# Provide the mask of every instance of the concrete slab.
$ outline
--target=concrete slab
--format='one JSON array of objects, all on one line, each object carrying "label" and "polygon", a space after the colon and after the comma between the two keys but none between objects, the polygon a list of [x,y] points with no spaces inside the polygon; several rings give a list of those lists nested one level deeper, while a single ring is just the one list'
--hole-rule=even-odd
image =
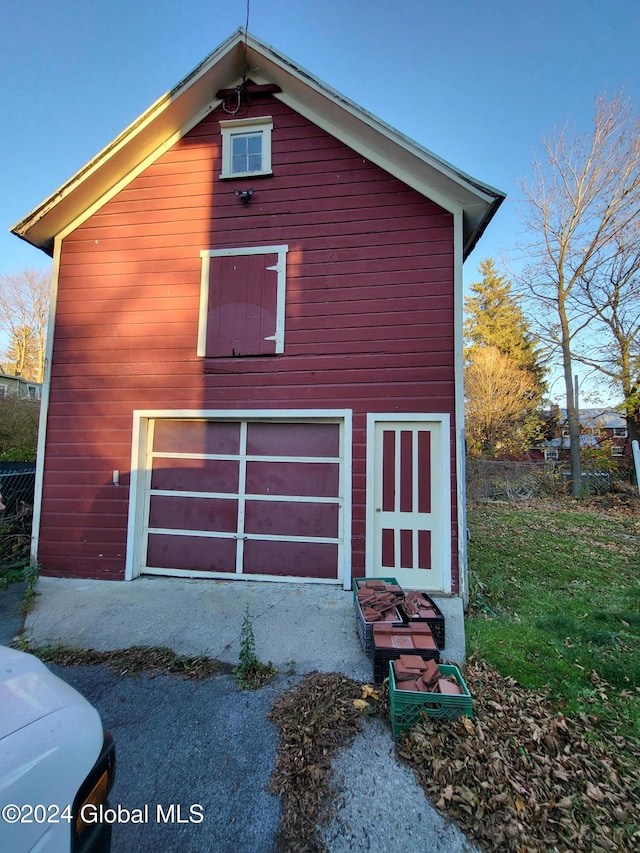
[{"label": "concrete slab", "polygon": [[[243,581],[194,580],[148,577],[129,582],[120,582],[42,577],[38,580],[36,605],[25,621],[26,634],[36,644],[61,644],[104,651],[140,645],[169,647],[178,654],[209,656],[228,663],[237,663],[242,623],[247,609],[252,620],[258,658],[272,662],[280,671],[293,668],[300,673],[311,671],[337,671],[359,680],[371,680],[372,664],[362,650],[357,634],[352,594],[337,586]],[[445,615],[446,643],[441,659],[464,662],[464,628],[462,602],[454,598],[438,598],[438,605]]]}]

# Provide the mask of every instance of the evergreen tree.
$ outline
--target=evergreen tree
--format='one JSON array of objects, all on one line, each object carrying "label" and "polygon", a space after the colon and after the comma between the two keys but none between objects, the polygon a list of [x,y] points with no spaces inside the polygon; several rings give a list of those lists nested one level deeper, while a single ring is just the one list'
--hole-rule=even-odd
[{"label": "evergreen tree", "polygon": [[488,258],[480,264],[481,281],[471,285],[471,295],[465,298],[465,404],[467,423],[468,446],[471,453],[490,456],[500,452],[516,453],[528,449],[542,436],[542,422],[538,412],[546,387],[544,383],[545,367],[541,364],[535,341],[517,298],[511,292],[511,283],[496,270],[494,262]]},{"label": "evergreen tree", "polygon": [[472,284],[470,289],[473,295],[465,297],[465,309],[467,317],[464,329],[465,336],[468,342],[466,353],[468,358],[473,346],[494,347],[514,363],[517,368],[530,372],[541,386],[545,370],[540,363],[535,341],[517,298],[511,292],[511,283],[496,270],[494,262],[489,258],[480,263],[479,271],[482,275],[482,281]]}]

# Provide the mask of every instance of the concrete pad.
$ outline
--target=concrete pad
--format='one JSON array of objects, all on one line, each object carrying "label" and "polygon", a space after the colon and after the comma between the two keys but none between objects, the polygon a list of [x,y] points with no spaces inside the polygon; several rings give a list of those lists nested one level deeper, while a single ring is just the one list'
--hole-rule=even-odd
[{"label": "concrete pad", "polygon": [[407,766],[399,764],[395,756],[395,748],[387,727],[379,718],[366,721],[350,748],[340,751],[332,762],[333,776],[331,787],[336,800],[331,809],[331,820],[320,832],[330,853],[351,853],[365,850],[371,853],[426,853],[479,853],[456,826],[447,822],[430,803],[417,781],[415,772]]},{"label": "concrete pad", "polygon": [[[242,624],[247,609],[251,618],[256,641],[256,655],[264,662],[270,661],[280,670],[294,669],[300,673],[315,670],[341,672],[353,678],[366,681],[372,679],[372,663],[363,651],[357,635],[352,593],[332,585],[207,580],[149,577],[123,582],[41,577],[38,582],[36,605],[25,621],[26,634],[36,645],[61,644],[104,651],[135,646],[165,646],[183,655],[204,655],[229,663],[237,663]],[[464,628],[462,602],[456,598],[438,598],[437,603],[445,616],[446,646],[442,653],[442,661],[464,662]]]}]

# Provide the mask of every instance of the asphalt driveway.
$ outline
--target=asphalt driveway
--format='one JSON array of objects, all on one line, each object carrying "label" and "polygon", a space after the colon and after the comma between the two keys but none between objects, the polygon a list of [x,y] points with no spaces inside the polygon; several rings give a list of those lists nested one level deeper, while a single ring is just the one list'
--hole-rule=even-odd
[{"label": "asphalt driveway", "polygon": [[[273,850],[280,816],[280,800],[266,791],[275,760],[277,730],[266,717],[276,695],[289,685],[285,677],[258,691],[239,691],[232,675],[221,675],[201,681],[184,680],[176,676],[120,675],[105,665],[72,667],[50,666],[54,672],[81,692],[99,710],[104,724],[113,734],[117,752],[116,781],[110,797],[110,805],[121,813],[113,828],[112,853],[145,853],[194,851],[218,851],[222,853],[256,853]],[[128,817],[137,818],[140,811],[145,823],[135,823]]]},{"label": "asphalt driveway", "polygon": [[[275,697],[296,683],[296,676],[279,676],[269,685],[257,691],[240,691],[232,675],[220,675],[200,681],[184,680],[177,676],[121,675],[106,666],[50,667],[53,671],[85,695],[99,711],[117,746],[116,781],[110,797],[110,806],[119,813],[113,828],[112,853],[275,853],[281,800],[267,791],[275,761],[278,732],[267,716]],[[355,850],[376,853],[464,853],[474,850],[461,833],[433,810],[409,769],[397,763],[388,728],[381,720],[363,720],[363,732],[334,761],[332,818],[321,834],[330,853],[351,853]]]},{"label": "asphalt driveway", "polygon": [[[299,675],[279,675],[271,684],[257,691],[241,691],[232,675],[219,675],[199,681],[170,676],[116,672],[106,665],[50,668],[81,692],[99,711],[117,746],[117,774],[109,804],[118,811],[113,830],[113,853],[187,853],[270,853],[275,850],[281,801],[266,790],[275,765],[277,732],[267,717],[276,696],[296,683]],[[335,589],[289,585],[212,584],[194,581],[171,584],[163,579],[129,584],[42,578],[35,609],[26,620],[27,633],[35,644],[49,642],[105,650],[136,645],[167,645],[183,655],[207,652],[220,660],[237,662],[239,628],[247,606],[254,618],[259,656],[277,664],[282,674],[293,659],[300,675],[315,669],[341,672],[357,680],[371,680],[371,662],[363,653],[357,637],[350,594]],[[461,853],[472,850],[465,837],[434,810],[409,769],[397,761],[389,726],[374,718],[363,720],[363,732],[334,760],[332,819],[322,832],[329,853],[418,853]],[[0,591],[0,643],[9,644],[24,622],[16,613],[21,590]]]}]

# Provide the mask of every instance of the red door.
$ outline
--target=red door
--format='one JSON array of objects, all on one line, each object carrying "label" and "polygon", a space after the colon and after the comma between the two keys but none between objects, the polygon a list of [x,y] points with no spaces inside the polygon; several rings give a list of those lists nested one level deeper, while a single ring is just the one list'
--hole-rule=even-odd
[{"label": "red door", "polygon": [[211,357],[219,357],[276,354],[277,280],[277,254],[252,254],[210,258],[206,354]]}]

